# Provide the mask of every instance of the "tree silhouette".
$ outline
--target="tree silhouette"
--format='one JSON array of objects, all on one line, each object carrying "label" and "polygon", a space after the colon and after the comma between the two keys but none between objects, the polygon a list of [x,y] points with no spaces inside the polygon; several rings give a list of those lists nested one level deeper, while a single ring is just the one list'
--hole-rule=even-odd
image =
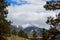
[{"label": "tree silhouette", "polygon": [[51,38],[51,40],[55,40],[57,35],[59,34],[57,33],[59,30],[60,26],[57,25],[60,25],[60,14],[59,14],[55,17],[57,18],[50,17],[52,16],[48,17],[48,18],[46,22],[46,23],[50,25],[51,28],[49,30],[49,34]]},{"label": "tree silhouette", "polygon": [[18,36],[21,37],[28,38],[27,32],[26,34],[24,31],[25,30],[21,30],[18,32]]},{"label": "tree silhouette", "polygon": [[36,31],[34,29],[32,36],[33,36],[33,40],[39,40],[37,38],[38,36]]},{"label": "tree silhouette", "polygon": [[42,40],[48,40],[48,36],[47,32],[43,27],[42,34]]},{"label": "tree silhouette", "polygon": [[4,35],[4,37],[8,35],[10,32],[10,27],[9,29],[10,24],[11,23],[6,20],[6,19],[8,12],[9,11],[5,8],[8,7],[8,3],[4,0],[0,0],[0,40],[3,40],[1,39]]},{"label": "tree silhouette", "polygon": [[17,35],[17,33],[15,29],[12,31],[13,36],[14,35]]},{"label": "tree silhouette", "polygon": [[31,40],[38,40],[38,36],[36,31],[34,30],[33,29],[31,36],[32,34],[32,38],[29,39]]},{"label": "tree silhouette", "polygon": [[16,40],[16,37],[17,33],[15,29],[12,31],[12,40]]},{"label": "tree silhouette", "polygon": [[[57,35],[58,35],[60,31],[59,32],[60,26],[60,12],[57,16],[56,14],[56,18],[50,16],[49,18],[48,16],[46,23],[50,25],[49,34],[48,32],[50,40],[55,40]],[[60,9],[60,1],[56,0],[58,1],[51,0],[53,1],[47,1],[45,5],[44,6],[45,9],[48,10],[55,10]]]},{"label": "tree silhouette", "polygon": [[60,9],[60,1],[56,0],[58,1],[51,0],[53,1],[47,1],[45,6],[44,4],[44,8],[47,10],[53,10]]}]

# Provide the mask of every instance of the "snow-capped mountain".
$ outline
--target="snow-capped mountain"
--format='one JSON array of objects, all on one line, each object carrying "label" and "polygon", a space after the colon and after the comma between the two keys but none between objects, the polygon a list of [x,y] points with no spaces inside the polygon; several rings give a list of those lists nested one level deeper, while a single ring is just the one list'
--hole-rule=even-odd
[{"label": "snow-capped mountain", "polygon": [[41,35],[42,33],[42,28],[41,28],[34,26],[29,26],[23,30],[27,33],[29,33],[33,30],[36,31],[38,35]]}]

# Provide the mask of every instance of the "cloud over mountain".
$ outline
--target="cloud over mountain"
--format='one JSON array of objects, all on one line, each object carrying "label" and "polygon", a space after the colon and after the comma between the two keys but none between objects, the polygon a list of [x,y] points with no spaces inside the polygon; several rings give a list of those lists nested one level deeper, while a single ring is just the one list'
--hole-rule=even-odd
[{"label": "cloud over mountain", "polygon": [[[46,11],[43,7],[44,4],[45,6],[46,1],[40,0],[13,0],[13,1],[18,3],[23,5],[19,5],[14,3],[11,3],[16,5],[14,6],[12,5],[7,8],[9,12],[9,13],[7,18],[13,22],[13,24],[18,25],[22,25],[31,24],[35,24],[41,26],[39,27],[49,28],[47,24],[44,22],[46,21],[48,16],[51,16],[56,17],[54,16],[60,12],[58,10],[58,13],[56,9],[56,11]],[[27,3],[22,3],[24,2],[26,2]],[[22,1],[23,1],[23,2],[22,2]]]}]

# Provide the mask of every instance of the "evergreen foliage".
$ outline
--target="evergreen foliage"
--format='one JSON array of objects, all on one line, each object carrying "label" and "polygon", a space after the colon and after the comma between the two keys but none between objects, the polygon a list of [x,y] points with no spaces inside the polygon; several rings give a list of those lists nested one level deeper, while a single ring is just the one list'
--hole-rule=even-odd
[{"label": "evergreen foliage", "polygon": [[[46,22],[46,23],[50,25],[50,28],[48,34],[49,34],[48,37],[49,35],[49,40],[56,40],[56,36],[58,35],[60,31],[59,32],[60,28],[60,12],[57,16],[56,14],[56,18],[50,16],[50,18],[49,16]],[[45,5],[44,6],[45,9],[48,10],[55,10],[60,9],[60,1],[56,0],[58,1],[55,1],[51,0],[53,1],[47,1]]]},{"label": "evergreen foliage", "polygon": [[48,40],[48,35],[45,29],[43,27],[42,34],[42,40]]},{"label": "evergreen foliage", "polygon": [[13,36],[14,35],[17,35],[17,33],[15,29],[12,31]]},{"label": "evergreen foliage", "polygon": [[48,10],[55,10],[60,9],[60,1],[56,0],[58,1],[51,0],[53,1],[47,1],[45,5],[44,6],[45,9]]},{"label": "evergreen foliage", "polygon": [[[10,25],[10,21],[9,23],[6,19],[8,12],[9,11],[5,8],[8,7],[8,3],[4,0],[0,0],[0,38],[2,38],[4,35],[4,37],[9,35],[10,31],[10,26],[9,28]],[[2,40],[3,39],[1,39],[1,40]]]},{"label": "evergreen foliage", "polygon": [[38,38],[38,36],[36,31],[34,30],[33,29],[32,39],[30,40],[38,40],[37,36]]},{"label": "evergreen foliage", "polygon": [[48,17],[48,18],[46,22],[46,23],[50,25],[49,34],[49,35],[51,39],[51,40],[55,40],[57,35],[59,34],[60,26],[59,27],[60,23],[60,13],[55,17],[57,18],[50,17],[52,16]]},{"label": "evergreen foliage", "polygon": [[27,32],[26,34],[24,31],[25,30],[21,30],[18,32],[18,36],[21,37],[28,38]]}]

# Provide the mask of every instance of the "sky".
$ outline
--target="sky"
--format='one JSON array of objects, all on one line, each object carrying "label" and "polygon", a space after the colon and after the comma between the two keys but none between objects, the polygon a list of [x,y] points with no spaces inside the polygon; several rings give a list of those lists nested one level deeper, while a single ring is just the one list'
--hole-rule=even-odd
[{"label": "sky", "polygon": [[46,23],[47,17],[51,16],[54,17],[55,17],[55,15],[59,13],[60,10],[50,11],[48,10],[47,12],[43,7],[46,3],[47,0],[6,0],[7,2],[11,4],[11,5],[7,7],[9,14],[8,13],[7,19],[13,22],[12,24],[15,25],[20,25],[24,27],[25,28],[29,26],[30,25],[34,25],[41,28],[45,28],[48,29],[49,27],[48,23],[47,25]]}]

